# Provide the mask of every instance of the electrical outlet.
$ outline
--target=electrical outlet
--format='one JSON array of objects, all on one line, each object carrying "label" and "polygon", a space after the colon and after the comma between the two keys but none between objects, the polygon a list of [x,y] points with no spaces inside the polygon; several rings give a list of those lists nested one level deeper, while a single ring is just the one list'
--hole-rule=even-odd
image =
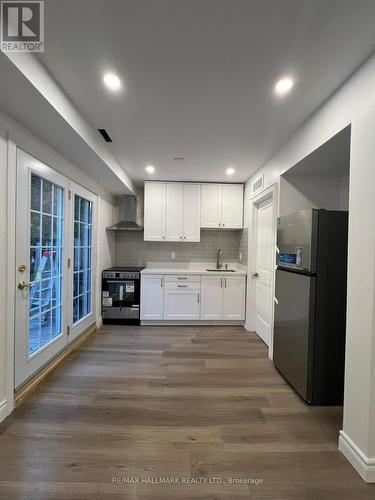
[{"label": "electrical outlet", "polygon": [[173,250],[171,253],[171,258],[173,261],[176,257],[175,253]]}]

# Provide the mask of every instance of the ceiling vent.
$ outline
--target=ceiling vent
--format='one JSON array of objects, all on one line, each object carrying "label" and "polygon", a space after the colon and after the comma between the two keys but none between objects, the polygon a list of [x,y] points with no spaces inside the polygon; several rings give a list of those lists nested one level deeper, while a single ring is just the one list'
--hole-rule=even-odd
[{"label": "ceiling vent", "polygon": [[113,142],[107,131],[104,129],[98,129],[99,133],[101,134],[103,138],[106,142],[111,143]]},{"label": "ceiling vent", "polygon": [[264,175],[262,175],[252,183],[252,195],[257,193],[263,189],[264,185]]}]

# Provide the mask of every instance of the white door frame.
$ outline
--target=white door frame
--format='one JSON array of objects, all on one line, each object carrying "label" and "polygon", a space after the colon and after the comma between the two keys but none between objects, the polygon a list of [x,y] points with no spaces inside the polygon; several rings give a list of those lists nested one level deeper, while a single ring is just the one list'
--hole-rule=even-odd
[{"label": "white door frame", "polygon": [[[277,215],[278,217],[278,185],[274,184],[250,198],[249,217],[249,233],[248,256],[247,287],[246,316],[246,321],[245,328],[249,331],[254,331],[255,325],[255,281],[251,275],[256,272],[256,255],[257,233],[257,208],[260,203],[270,198],[272,205],[273,217],[274,223],[273,227],[274,239],[274,248],[276,253]],[[269,350],[269,358],[273,360],[273,346],[274,306],[271,309],[271,336]],[[275,274],[273,272],[271,284],[272,304],[274,304],[275,290]]]}]

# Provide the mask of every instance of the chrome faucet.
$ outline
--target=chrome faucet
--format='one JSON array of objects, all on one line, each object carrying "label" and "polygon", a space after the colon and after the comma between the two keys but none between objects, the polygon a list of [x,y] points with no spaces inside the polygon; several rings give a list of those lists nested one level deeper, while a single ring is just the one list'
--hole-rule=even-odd
[{"label": "chrome faucet", "polygon": [[221,269],[223,265],[222,262],[222,250],[220,249],[219,248],[217,252],[216,269]]}]

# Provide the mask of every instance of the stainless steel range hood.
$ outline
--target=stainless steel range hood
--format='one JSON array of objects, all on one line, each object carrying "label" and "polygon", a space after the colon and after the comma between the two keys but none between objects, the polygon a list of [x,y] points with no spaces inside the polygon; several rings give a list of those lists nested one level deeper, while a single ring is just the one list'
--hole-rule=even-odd
[{"label": "stainless steel range hood", "polygon": [[125,195],[117,199],[117,204],[120,222],[117,223],[107,228],[107,230],[116,231],[143,231],[143,221],[141,215],[141,211],[142,199],[134,196],[129,195]]}]

